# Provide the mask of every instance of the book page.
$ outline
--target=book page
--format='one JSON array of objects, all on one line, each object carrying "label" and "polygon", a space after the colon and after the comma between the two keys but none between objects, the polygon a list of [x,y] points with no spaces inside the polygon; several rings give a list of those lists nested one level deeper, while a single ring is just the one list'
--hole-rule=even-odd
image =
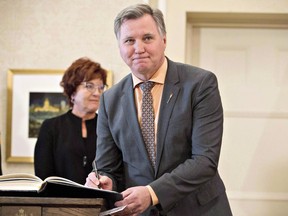
[{"label": "book page", "polygon": [[31,174],[25,173],[12,173],[14,174],[10,174],[2,175],[0,177],[0,190],[5,191],[36,191],[40,188],[42,184],[42,180],[38,177]]},{"label": "book page", "polygon": [[69,185],[74,186],[83,187],[85,186],[78,183],[68,179],[61,177],[55,176],[51,176],[47,178],[43,181],[46,182],[55,183]]},{"label": "book page", "polygon": [[5,180],[24,179],[33,179],[35,181],[42,182],[42,180],[38,177],[34,175],[27,173],[12,173],[10,174],[0,175],[0,181]]},{"label": "book page", "polygon": [[86,186],[73,181],[68,179],[56,176],[51,176],[47,178],[43,181],[46,182],[52,183],[55,184],[60,184],[68,186],[83,188],[84,188],[92,190],[96,190],[105,191],[109,193],[117,193],[117,192],[109,190],[102,189],[89,187]]}]

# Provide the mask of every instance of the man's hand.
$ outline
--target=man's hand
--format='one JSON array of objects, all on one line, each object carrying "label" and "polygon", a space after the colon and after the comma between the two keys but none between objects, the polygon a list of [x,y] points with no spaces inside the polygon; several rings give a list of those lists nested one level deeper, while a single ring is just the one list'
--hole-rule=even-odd
[{"label": "man's hand", "polygon": [[127,205],[125,212],[127,212],[129,213],[124,215],[134,216],[138,215],[146,210],[151,204],[151,197],[148,188],[144,186],[139,186],[135,187],[132,187],[122,192],[123,198],[123,200],[115,202],[115,206],[122,206]]},{"label": "man's hand", "polygon": [[96,178],[95,172],[91,172],[86,179],[86,181],[85,186],[95,188],[99,188],[108,190],[112,190],[113,184],[112,180],[108,177],[107,176],[103,176],[99,175],[99,179]]}]

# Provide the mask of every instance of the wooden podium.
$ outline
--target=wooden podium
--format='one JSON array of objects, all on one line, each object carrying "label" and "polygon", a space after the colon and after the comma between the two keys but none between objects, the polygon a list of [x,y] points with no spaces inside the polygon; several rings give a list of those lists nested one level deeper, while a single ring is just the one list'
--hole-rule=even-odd
[{"label": "wooden podium", "polygon": [[72,198],[36,197],[0,197],[0,216],[56,216],[54,215],[61,216],[95,216],[99,215],[100,211],[104,209],[104,205],[105,203],[104,199],[98,198]]}]

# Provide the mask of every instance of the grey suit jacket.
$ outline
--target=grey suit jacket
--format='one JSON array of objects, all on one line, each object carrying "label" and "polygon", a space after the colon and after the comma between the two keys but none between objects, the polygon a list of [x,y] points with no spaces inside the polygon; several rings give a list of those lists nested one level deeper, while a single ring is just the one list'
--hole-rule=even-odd
[{"label": "grey suit jacket", "polygon": [[[157,157],[155,173],[150,163],[137,118],[133,91],[132,76],[128,75],[101,96],[97,130],[98,135],[96,157],[98,169],[112,178],[116,189],[121,191],[129,187],[149,184],[155,192],[160,202],[157,206],[162,215],[177,216],[192,215],[223,216],[232,215],[226,194],[224,185],[217,171],[220,152],[223,128],[223,111],[216,76],[212,73],[202,69],[168,60],[168,68],[160,108],[157,136]],[[142,215],[149,215],[149,209]]]}]

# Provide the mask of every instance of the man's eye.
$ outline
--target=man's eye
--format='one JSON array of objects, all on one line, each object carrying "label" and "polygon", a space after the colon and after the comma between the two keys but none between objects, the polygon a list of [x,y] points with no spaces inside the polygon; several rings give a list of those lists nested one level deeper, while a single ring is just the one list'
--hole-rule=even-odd
[{"label": "man's eye", "polygon": [[135,41],[132,39],[127,39],[125,42],[126,43],[131,44]]},{"label": "man's eye", "polygon": [[143,39],[146,41],[148,41],[152,40],[152,36],[147,36]]}]

